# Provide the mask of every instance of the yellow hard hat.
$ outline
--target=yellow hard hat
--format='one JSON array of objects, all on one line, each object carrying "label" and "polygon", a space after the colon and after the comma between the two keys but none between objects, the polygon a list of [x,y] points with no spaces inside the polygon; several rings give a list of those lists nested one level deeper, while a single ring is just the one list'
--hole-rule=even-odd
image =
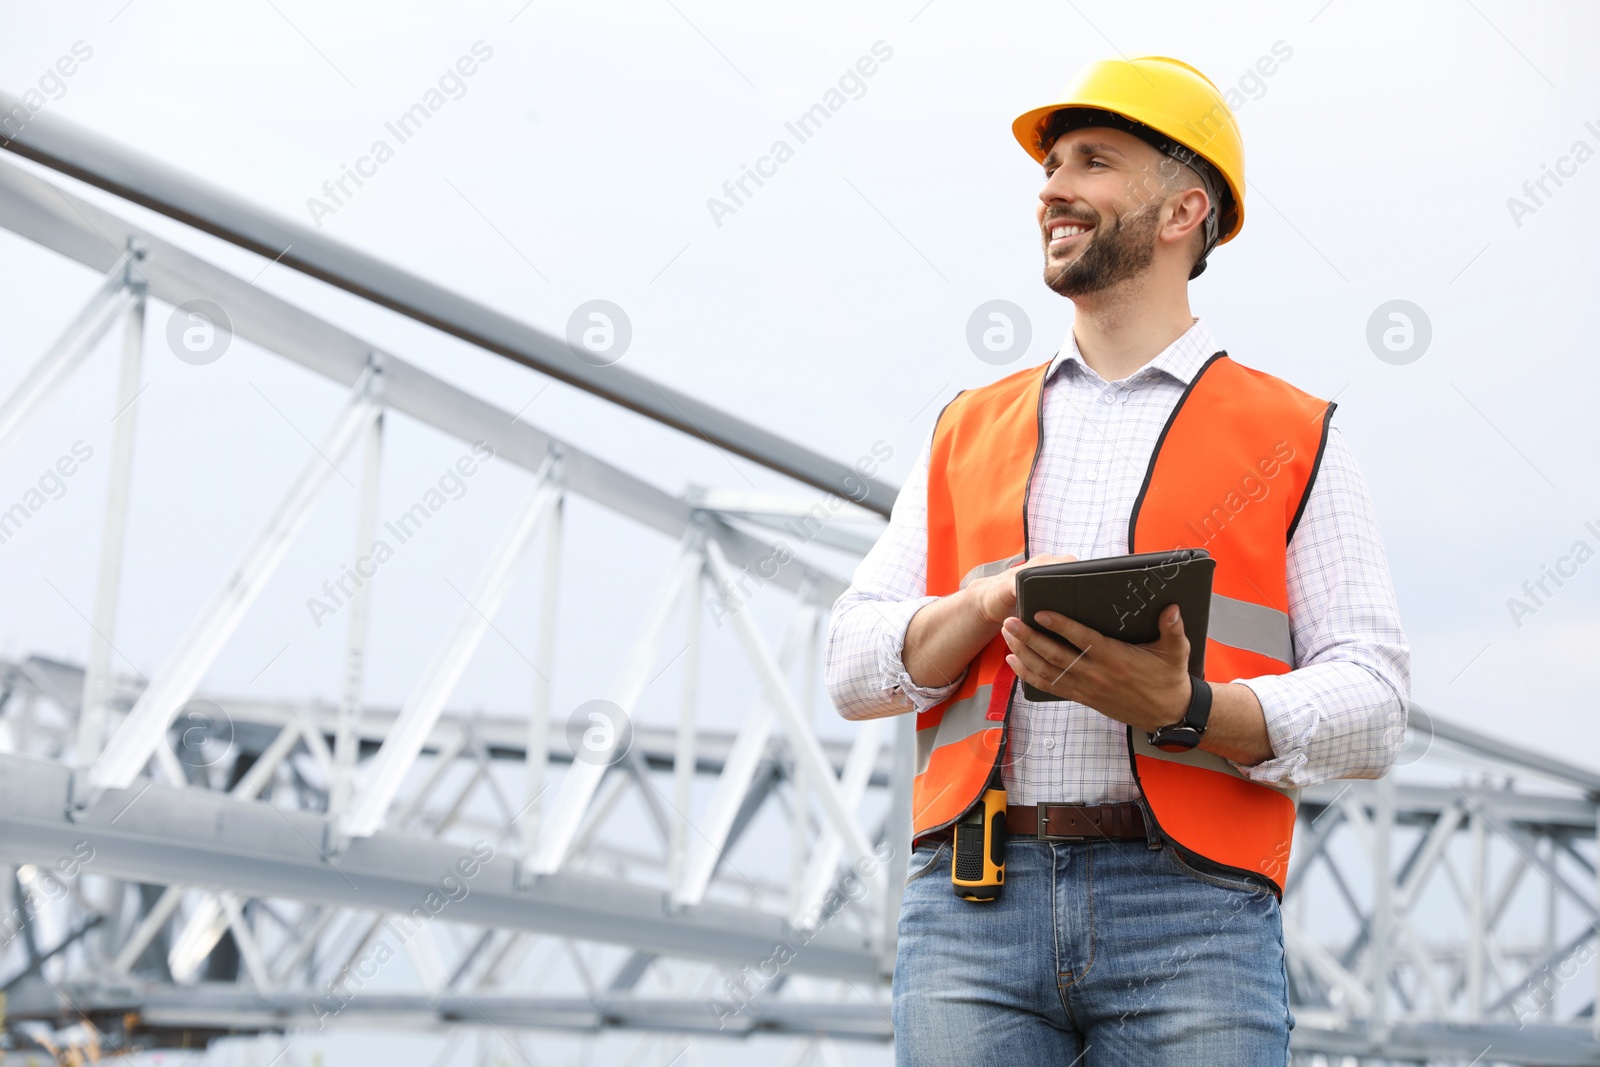
[{"label": "yellow hard hat", "polygon": [[[1035,160],[1042,162],[1050,146],[1040,143],[1053,114],[1064,109],[1082,108],[1119,115],[1140,127],[1129,130],[1154,144],[1165,139],[1169,147],[1155,146],[1182,159],[1186,149],[1212,165],[1226,184],[1231,203],[1219,204],[1218,244],[1227,242],[1241,230],[1244,216],[1244,157],[1241,133],[1234,115],[1218,88],[1198,70],[1176,59],[1162,56],[1142,56],[1131,59],[1109,59],[1095,62],[1080,70],[1056,102],[1028,111],[1013,121],[1013,134]],[[1078,125],[1102,124],[1086,120]]]}]

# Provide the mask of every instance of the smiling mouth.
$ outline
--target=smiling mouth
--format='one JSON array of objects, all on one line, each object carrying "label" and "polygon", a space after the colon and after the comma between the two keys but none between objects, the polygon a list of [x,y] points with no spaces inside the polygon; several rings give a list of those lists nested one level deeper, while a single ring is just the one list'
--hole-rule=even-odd
[{"label": "smiling mouth", "polygon": [[1079,238],[1088,234],[1093,227],[1083,223],[1067,220],[1060,220],[1050,224],[1048,228],[1048,251],[1055,252],[1068,248]]}]

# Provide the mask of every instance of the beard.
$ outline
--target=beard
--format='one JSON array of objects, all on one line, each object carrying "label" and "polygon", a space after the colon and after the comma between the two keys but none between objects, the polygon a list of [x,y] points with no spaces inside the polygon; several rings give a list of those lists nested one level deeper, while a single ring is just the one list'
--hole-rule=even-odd
[{"label": "beard", "polygon": [[1117,216],[1110,230],[1096,224],[1088,244],[1074,259],[1062,266],[1051,263],[1047,236],[1044,280],[1052,290],[1065,297],[1071,298],[1102,291],[1142,272],[1153,262],[1155,248],[1154,235],[1160,219],[1149,209],[1160,206],[1160,201],[1152,201],[1125,215]]}]

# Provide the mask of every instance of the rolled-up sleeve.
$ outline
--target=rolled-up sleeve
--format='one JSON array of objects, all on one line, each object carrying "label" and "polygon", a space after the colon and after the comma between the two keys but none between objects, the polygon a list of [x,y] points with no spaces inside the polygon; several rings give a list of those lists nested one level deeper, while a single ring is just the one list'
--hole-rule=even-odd
[{"label": "rolled-up sleeve", "polygon": [[949,697],[965,673],[936,688],[922,687],[912,681],[903,662],[905,633],[915,613],[937,598],[926,595],[927,544],[926,523],[926,488],[931,435],[895,503],[888,528],[858,566],[850,587],[833,606],[825,656],[825,670],[829,695],[842,718],[860,720],[924,710]]},{"label": "rolled-up sleeve", "polygon": [[1331,427],[1321,464],[1287,553],[1288,604],[1296,668],[1285,674],[1233,680],[1252,689],[1261,703],[1274,757],[1255,765],[1234,764],[1247,778],[1298,787],[1336,778],[1378,778],[1388,771],[1403,743],[1410,692],[1410,656],[1368,487],[1337,427]]}]

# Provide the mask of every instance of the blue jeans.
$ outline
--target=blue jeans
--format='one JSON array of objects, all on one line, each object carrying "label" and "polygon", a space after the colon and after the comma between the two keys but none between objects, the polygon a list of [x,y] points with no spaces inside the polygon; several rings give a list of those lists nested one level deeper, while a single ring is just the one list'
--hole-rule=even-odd
[{"label": "blue jeans", "polygon": [[1152,849],[1143,841],[1052,842],[1013,837],[1006,848],[1006,882],[997,903],[969,903],[951,891],[949,844],[918,847],[911,857],[899,924],[898,956],[893,979],[893,1016],[897,1067],[982,1067],[999,1063],[1069,1067],[1285,1067],[1291,1026],[1279,905],[1272,893],[1189,868],[1171,848]]}]

